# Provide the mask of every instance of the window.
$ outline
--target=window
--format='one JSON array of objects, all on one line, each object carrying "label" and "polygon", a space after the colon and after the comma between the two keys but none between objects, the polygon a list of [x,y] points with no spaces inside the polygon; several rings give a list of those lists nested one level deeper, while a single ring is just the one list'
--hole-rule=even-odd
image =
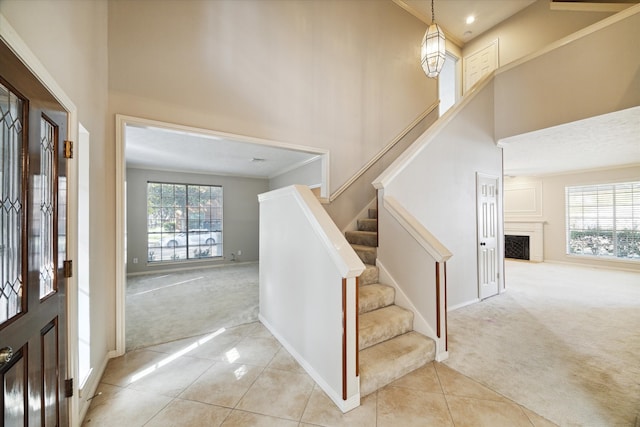
[{"label": "window", "polygon": [[585,255],[623,259],[640,260],[640,181],[616,184],[566,187],[567,238],[567,253],[575,255]]},{"label": "window", "polygon": [[222,218],[223,206],[222,187],[214,186],[148,182],[147,194],[148,252],[148,262],[181,261],[192,259],[212,258],[222,256]]}]

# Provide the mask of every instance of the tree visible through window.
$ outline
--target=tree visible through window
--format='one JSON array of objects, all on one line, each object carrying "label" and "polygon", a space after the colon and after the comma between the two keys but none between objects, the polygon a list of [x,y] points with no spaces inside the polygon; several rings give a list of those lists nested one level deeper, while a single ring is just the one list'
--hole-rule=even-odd
[{"label": "tree visible through window", "polygon": [[148,182],[147,195],[147,204],[148,262],[176,261],[216,257],[222,256],[222,222],[223,202],[222,187],[215,186]]},{"label": "tree visible through window", "polygon": [[572,187],[566,187],[567,239],[567,253],[570,254],[640,260],[640,182],[630,182],[626,183]]}]

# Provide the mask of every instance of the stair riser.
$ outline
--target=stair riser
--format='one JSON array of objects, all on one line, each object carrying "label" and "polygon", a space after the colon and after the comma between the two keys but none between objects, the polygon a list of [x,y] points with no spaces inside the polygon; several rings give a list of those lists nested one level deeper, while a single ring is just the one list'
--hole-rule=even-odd
[{"label": "stair riser", "polygon": [[358,230],[363,231],[373,231],[377,232],[378,230],[378,223],[377,219],[361,219],[357,221]]},{"label": "stair riser", "polygon": [[392,287],[378,284],[368,285],[360,287],[358,300],[359,306],[359,314],[361,314],[389,306],[394,304],[395,295],[395,291]]},{"label": "stair riser", "polygon": [[374,232],[371,232],[346,231],[345,236],[347,241],[352,244],[362,245],[366,246],[377,247],[377,234],[370,234]]},{"label": "stair riser", "polygon": [[365,286],[370,284],[374,284],[379,282],[379,269],[372,265],[367,265],[365,270],[359,278],[359,286]]},{"label": "stair riser", "polygon": [[365,368],[361,368],[360,397],[364,397],[415,370],[433,361],[435,357],[435,346],[428,346],[426,345],[412,350],[388,361],[385,372],[368,373]]},{"label": "stair riser", "polygon": [[375,265],[375,263],[377,256],[375,251],[368,251],[357,249],[355,251],[362,261],[363,263],[368,264]]},{"label": "stair riser", "polygon": [[369,209],[368,211],[368,215],[369,219],[377,219],[378,217],[378,210],[376,209]]},{"label": "stair riser", "polygon": [[[367,314],[361,316],[359,322],[360,326],[359,337],[359,349],[363,350],[374,345],[411,331],[413,330],[413,320],[414,316],[412,312],[404,310],[399,316],[397,312],[392,316],[385,317],[383,322],[370,323],[366,321]],[[371,311],[370,315],[375,313]]]}]

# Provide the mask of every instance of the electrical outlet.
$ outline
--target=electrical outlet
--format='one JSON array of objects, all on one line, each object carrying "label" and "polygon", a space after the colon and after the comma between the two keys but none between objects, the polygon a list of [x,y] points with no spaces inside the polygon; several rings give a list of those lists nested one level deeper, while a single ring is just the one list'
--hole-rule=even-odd
[{"label": "electrical outlet", "polygon": [[134,260],[132,260],[134,264],[137,264],[138,262],[138,258],[136,257],[134,258],[132,259]]},{"label": "electrical outlet", "polygon": [[238,256],[242,255],[242,251],[240,250],[238,250],[237,253]]}]

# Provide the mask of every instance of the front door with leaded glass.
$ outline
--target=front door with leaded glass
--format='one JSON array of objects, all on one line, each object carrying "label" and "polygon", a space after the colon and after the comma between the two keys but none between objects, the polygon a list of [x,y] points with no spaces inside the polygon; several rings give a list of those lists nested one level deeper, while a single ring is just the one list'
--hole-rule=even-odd
[{"label": "front door with leaded glass", "polygon": [[63,109],[6,47],[0,41],[0,329],[0,374],[2,378],[2,422],[4,426],[63,426],[69,424],[65,394],[67,333],[66,308],[66,282],[63,271],[66,249],[66,166],[62,151],[66,132],[66,114]]}]

